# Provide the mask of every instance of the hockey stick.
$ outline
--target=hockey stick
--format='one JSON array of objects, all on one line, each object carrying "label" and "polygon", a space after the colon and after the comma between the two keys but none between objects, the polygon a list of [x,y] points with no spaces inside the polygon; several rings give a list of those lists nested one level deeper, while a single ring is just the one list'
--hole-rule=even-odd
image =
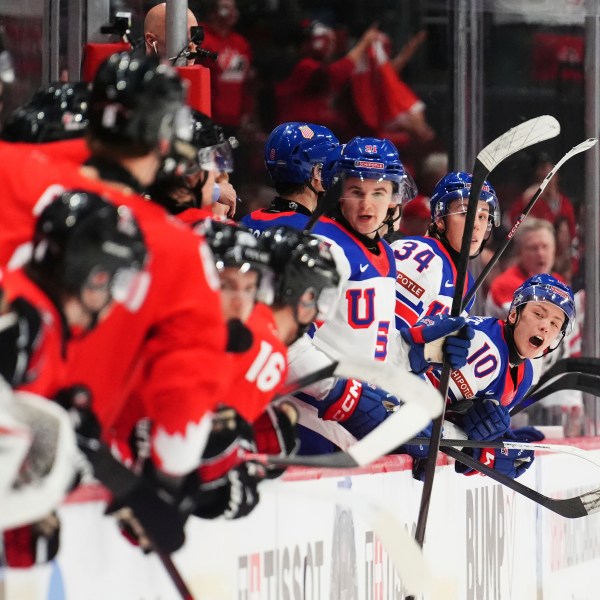
[{"label": "hockey stick", "polygon": [[139,498],[143,494],[143,501],[135,502],[135,507],[131,507],[136,518],[168,574],[183,600],[195,600],[169,554],[182,546],[185,538],[184,529],[184,518],[177,508],[160,497],[155,489],[116,459],[106,445],[98,440],[77,435],[77,444],[92,466],[94,475],[111,493],[116,499],[125,498],[134,492]]},{"label": "hockey stick", "polygon": [[273,398],[272,402],[299,391],[319,381],[335,376],[335,372],[339,364],[336,360],[330,364],[318,370],[308,374],[293,381],[286,383],[277,390],[277,395]]},{"label": "hockey stick", "polygon": [[444,447],[443,452],[458,461],[476,470],[503,485],[558,514],[566,518],[578,518],[600,511],[600,487],[578,496],[564,499],[555,499],[544,495],[499,472],[476,460],[463,452],[451,447]]},{"label": "hockey stick", "polygon": [[351,468],[366,465],[390,452],[420,431],[442,411],[441,398],[437,391],[418,377],[395,366],[374,362],[366,363],[353,359],[340,359],[331,376],[361,379],[378,386],[392,393],[402,402],[401,406],[371,432],[344,451],[321,455],[280,457],[242,452],[240,460],[253,460],[275,466],[309,466],[339,468]]},{"label": "hockey stick", "polygon": [[328,189],[324,196],[318,204],[315,210],[310,217],[304,228],[304,233],[311,233],[318,220],[337,204],[341,195],[342,185],[341,180],[337,180],[335,184]]},{"label": "hockey stick", "polygon": [[[477,440],[461,439],[451,439],[443,438],[440,443],[441,448],[451,447],[460,449],[464,447],[467,448],[485,448],[546,451],[554,453],[563,453],[579,457],[600,468],[600,459],[596,459],[590,456],[588,451],[569,445],[534,442],[527,442],[508,440],[481,441]],[[429,438],[422,437],[418,437],[406,443],[425,445],[429,444]]]},{"label": "hockey stick", "polygon": [[527,393],[526,397],[535,393],[544,385],[553,379],[560,375],[571,373],[581,373],[600,376],[600,359],[589,357],[578,357],[572,358],[562,359],[558,361],[542,374],[535,387]]},{"label": "hockey stick", "polygon": [[510,410],[511,417],[518,414],[535,403],[558,391],[569,390],[581,391],[596,396],[600,396],[600,377],[583,373],[567,373],[559,377],[554,381],[541,387],[542,388],[528,395]]},{"label": "hockey stick", "polygon": [[[509,130],[485,147],[477,156],[474,166],[460,253],[456,270],[456,280],[451,312],[451,316],[457,317],[462,311],[462,299],[466,279],[471,239],[477,207],[483,183],[491,171],[501,162],[512,154],[533,144],[556,136],[560,131],[560,126],[556,118],[546,115],[525,122]],[[432,439],[425,468],[425,476],[416,528],[415,537],[419,544],[423,545],[428,514],[435,474],[436,460],[442,435],[442,429],[444,410],[443,406],[441,415],[433,421]],[[439,389],[445,404],[450,378],[450,365],[444,360]]]},{"label": "hockey stick", "polygon": [[474,284],[469,290],[463,302],[463,306],[467,306],[481,286],[483,282],[499,260],[521,225],[533,208],[535,204],[544,191],[549,182],[564,163],[577,154],[586,151],[597,143],[597,138],[589,138],[571,149],[564,155],[546,176],[533,196],[520,215],[502,243],[495,252],[490,260],[482,271]]},{"label": "hockey stick", "polygon": [[268,491],[293,497],[295,501],[326,502],[347,508],[360,517],[380,540],[388,555],[390,562],[396,569],[402,581],[402,585],[410,593],[427,595],[438,600],[445,598],[454,597],[442,581],[437,581],[425,559],[422,550],[399,518],[398,513],[391,505],[376,498],[345,489],[328,490],[318,485],[305,486],[299,491],[294,483],[272,480],[261,483],[260,492]]}]

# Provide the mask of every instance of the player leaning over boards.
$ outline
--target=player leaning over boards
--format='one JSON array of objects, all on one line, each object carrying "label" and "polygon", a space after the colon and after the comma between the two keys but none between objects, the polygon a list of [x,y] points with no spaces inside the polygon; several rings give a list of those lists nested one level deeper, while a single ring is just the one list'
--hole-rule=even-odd
[{"label": "player leaning over boards", "polygon": [[[549,274],[539,274],[529,278],[515,291],[506,321],[490,317],[471,317],[466,320],[476,333],[465,365],[452,371],[449,392],[450,404],[465,399],[472,400],[473,405],[464,415],[451,417],[470,439],[484,441],[503,439],[521,441],[539,441],[544,437],[531,426],[511,431],[509,409],[522,399],[531,386],[533,370],[532,361],[557,348],[571,328],[575,318],[575,306],[572,290]],[[533,450],[497,449],[464,449],[482,462],[513,478],[518,477],[528,469],[534,458]],[[472,470],[457,462],[456,471],[472,474]]]},{"label": "player leaning over boards", "polygon": [[[316,323],[309,334],[297,342],[290,350],[290,373],[295,378],[328,364],[332,357],[345,357],[401,364],[408,369],[408,363],[420,364],[425,360],[423,350],[425,342],[441,338],[463,326],[463,318],[441,320],[426,327],[418,326],[411,330],[413,337],[408,341],[411,351],[406,359],[407,345],[399,339],[394,319],[396,271],[391,247],[380,237],[380,230],[388,226],[398,205],[414,196],[414,184],[404,169],[394,145],[387,140],[356,137],[337,152],[329,152],[322,170],[326,186],[335,185],[340,179],[341,197],[331,217],[320,218],[313,231],[330,246],[338,263],[342,280],[341,294],[330,317],[323,323]],[[383,390],[352,379],[329,379],[313,386],[295,402],[299,408],[302,440],[301,452],[310,453],[332,449],[332,442],[343,449],[368,433],[385,418],[397,400]],[[466,355],[468,340],[452,336],[446,344],[452,364],[458,365]]]},{"label": "player leaning over boards", "polygon": [[[455,287],[456,267],[461,246],[472,175],[464,172],[450,172],[437,183],[430,201],[431,221],[427,236],[407,237],[392,243],[397,271],[396,296],[396,323],[399,329],[411,327],[421,318],[450,312]],[[498,198],[493,187],[485,180],[480,194],[470,249],[470,257],[474,258],[481,252],[493,228],[500,226],[500,212]],[[463,297],[473,283],[470,273]],[[473,303],[474,298],[466,308],[467,314]]]}]

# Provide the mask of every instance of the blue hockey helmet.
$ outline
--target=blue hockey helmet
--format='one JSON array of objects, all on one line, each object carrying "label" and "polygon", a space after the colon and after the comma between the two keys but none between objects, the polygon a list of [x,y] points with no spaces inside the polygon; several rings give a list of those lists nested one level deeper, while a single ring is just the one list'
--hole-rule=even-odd
[{"label": "blue hockey helmet", "polygon": [[[466,212],[466,202],[469,196],[472,181],[472,177],[471,173],[456,171],[458,172],[451,172],[444,176],[436,185],[430,200],[431,216],[433,222],[450,214],[456,214]],[[480,200],[486,202],[489,207],[490,218],[488,224],[488,232],[491,232],[492,226],[499,227],[501,222],[499,203],[495,190],[488,181],[484,181],[480,195]],[[450,203],[458,199],[466,200],[461,209],[451,213],[449,207]]]},{"label": "blue hockey helmet", "polygon": [[339,145],[339,141],[333,133],[326,127],[309,123],[299,122],[287,122],[276,127],[268,137],[265,147],[265,165],[271,177],[275,183],[303,184],[311,179],[313,166],[323,163],[328,152]]},{"label": "blue hockey helmet", "polygon": [[394,201],[403,204],[413,199],[417,193],[417,188],[411,176],[405,169],[399,157],[398,151],[392,142],[386,139],[363,137],[355,137],[342,147],[330,153],[327,157],[322,170],[322,182],[326,190],[333,185],[340,176],[357,178],[362,180],[369,179],[392,181],[393,185]]},{"label": "blue hockey helmet", "polygon": [[554,277],[549,274],[538,274],[527,279],[514,293],[509,312],[529,302],[550,302],[562,310],[566,316],[561,331],[567,335],[572,329],[576,314],[575,302],[571,288]]}]

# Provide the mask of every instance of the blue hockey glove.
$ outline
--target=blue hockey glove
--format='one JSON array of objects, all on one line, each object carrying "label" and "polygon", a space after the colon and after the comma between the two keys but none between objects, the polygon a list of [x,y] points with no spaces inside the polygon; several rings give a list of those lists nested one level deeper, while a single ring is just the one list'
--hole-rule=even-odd
[{"label": "blue hockey glove", "polygon": [[[523,474],[532,464],[534,459],[534,450],[527,450],[488,448],[478,449],[469,448],[464,450],[482,463],[504,474],[513,479],[517,478]],[[457,461],[455,464],[455,472],[467,475],[471,475],[477,472]]]},{"label": "blue hockey glove", "polygon": [[516,441],[529,442],[540,442],[545,439],[545,435],[538,429],[532,426],[526,426],[524,427],[508,430],[505,435],[505,439],[511,439]]},{"label": "blue hockey glove", "polygon": [[[414,458],[421,459],[426,459],[429,451],[429,445],[417,444],[403,444],[396,449],[394,453],[407,454]],[[426,437],[431,438],[433,425],[431,421],[427,427],[416,435],[413,437]]]},{"label": "blue hockey glove", "polygon": [[353,379],[339,379],[325,398],[315,404],[318,408],[319,417],[325,420],[332,420],[337,421],[359,440],[369,433],[378,425],[385,420],[399,403],[398,399],[381,388]]},{"label": "blue hockey glove", "polygon": [[510,424],[510,415],[507,408],[493,401],[478,401],[476,400],[473,405],[465,414],[462,426],[469,439],[482,441],[499,439],[509,428]]},{"label": "blue hockey glove", "polygon": [[[415,374],[420,374],[428,370],[431,364],[439,364],[443,359],[442,354],[433,346],[429,347],[425,345],[438,340],[443,340],[442,349],[452,369],[457,369],[465,365],[474,331],[470,326],[466,325],[464,317],[448,317],[444,315],[438,315],[434,317],[427,317],[417,322],[415,326],[401,330],[401,335],[404,341],[410,345],[409,360],[411,369]],[[448,335],[459,330],[458,335],[452,336]]]}]

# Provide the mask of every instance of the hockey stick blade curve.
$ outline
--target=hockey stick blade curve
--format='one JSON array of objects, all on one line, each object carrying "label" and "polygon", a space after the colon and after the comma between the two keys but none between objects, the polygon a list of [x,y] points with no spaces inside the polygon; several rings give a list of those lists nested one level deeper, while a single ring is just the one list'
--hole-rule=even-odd
[{"label": "hockey stick blade curve", "polygon": [[254,460],[280,466],[312,466],[322,468],[349,468],[367,465],[393,450],[427,426],[431,420],[439,415],[442,409],[442,399],[438,392],[418,377],[396,366],[375,362],[367,363],[351,359],[340,359],[332,376],[361,379],[378,386],[395,395],[402,403],[400,407],[366,436],[351,446],[345,451],[322,455],[281,457],[256,454],[243,454],[243,460]]},{"label": "hockey stick blade curve", "polygon": [[467,306],[489,274],[501,258],[509,244],[532,209],[550,181],[565,162],[574,156],[593,147],[597,142],[597,138],[590,138],[574,147],[561,158],[546,176],[506,236],[484,268],[473,285],[469,290],[463,301],[463,306]]},{"label": "hockey stick blade curve", "polygon": [[560,132],[560,124],[555,118],[549,115],[543,115],[524,122],[512,128],[496,139],[487,146],[478,154],[477,158],[486,168],[489,173],[501,162],[506,158],[514,153],[531,145],[557,136]]},{"label": "hockey stick blade curve", "polygon": [[584,392],[596,396],[600,396],[600,376],[576,372],[574,373],[567,373],[554,379],[540,387],[530,395],[528,394],[520,403],[513,407],[510,411],[511,416],[518,414],[535,403],[545,398],[553,393],[565,390],[572,390]]},{"label": "hockey stick blade curve", "polygon": [[480,472],[501,484],[526,497],[540,505],[566,518],[580,518],[600,511],[600,488],[590,491],[579,496],[563,499],[555,499],[544,495],[499,472],[476,460],[470,456],[454,448],[444,447],[443,452],[460,462]]}]

